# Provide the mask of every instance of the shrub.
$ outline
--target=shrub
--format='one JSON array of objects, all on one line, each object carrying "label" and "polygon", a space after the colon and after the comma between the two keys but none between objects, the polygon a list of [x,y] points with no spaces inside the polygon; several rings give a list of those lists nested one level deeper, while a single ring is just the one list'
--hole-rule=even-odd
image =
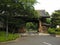
[{"label": "shrub", "polygon": [[58,35],[60,35],[60,28],[56,28],[55,33]]},{"label": "shrub", "polygon": [[60,35],[60,32],[54,32],[58,35]]},{"label": "shrub", "polygon": [[53,28],[49,28],[48,31],[48,33],[53,34],[55,34],[55,29]]},{"label": "shrub", "polygon": [[56,28],[56,30],[54,31],[60,32],[60,28]]}]

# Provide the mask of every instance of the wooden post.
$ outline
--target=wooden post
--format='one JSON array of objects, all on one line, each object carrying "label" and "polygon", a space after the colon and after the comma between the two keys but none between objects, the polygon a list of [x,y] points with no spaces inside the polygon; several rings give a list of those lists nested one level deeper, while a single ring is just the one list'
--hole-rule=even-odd
[{"label": "wooden post", "polygon": [[42,23],[40,19],[39,21],[39,32],[43,33],[41,32],[43,32],[42,27]]}]

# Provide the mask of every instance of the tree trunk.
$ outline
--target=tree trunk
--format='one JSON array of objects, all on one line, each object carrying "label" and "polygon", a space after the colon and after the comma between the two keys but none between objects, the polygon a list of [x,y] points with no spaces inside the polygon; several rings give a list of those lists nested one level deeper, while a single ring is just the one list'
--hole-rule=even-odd
[{"label": "tree trunk", "polygon": [[8,20],[7,18],[6,25],[6,39],[7,41],[8,33]]}]

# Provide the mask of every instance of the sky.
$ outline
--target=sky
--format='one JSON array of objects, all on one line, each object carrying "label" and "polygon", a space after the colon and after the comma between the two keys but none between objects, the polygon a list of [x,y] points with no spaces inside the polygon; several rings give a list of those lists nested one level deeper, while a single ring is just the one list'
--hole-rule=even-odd
[{"label": "sky", "polygon": [[36,8],[34,9],[39,10],[46,10],[48,12],[50,13],[48,14],[52,14],[54,11],[59,9],[60,11],[60,0],[36,0],[39,2],[33,6]]}]

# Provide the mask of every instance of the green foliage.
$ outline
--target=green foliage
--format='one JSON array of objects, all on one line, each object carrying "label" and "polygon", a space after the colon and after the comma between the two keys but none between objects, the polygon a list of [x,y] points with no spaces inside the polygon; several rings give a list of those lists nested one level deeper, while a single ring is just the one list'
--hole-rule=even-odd
[{"label": "green foliage", "polygon": [[[0,42],[11,41],[9,40],[14,40],[20,36],[17,34],[13,34],[9,33],[8,36],[9,37],[6,37],[6,33],[2,31],[0,31]],[[7,39],[6,40],[6,38],[7,38]]]},{"label": "green foliage", "polygon": [[[0,0],[0,9],[2,14],[3,10],[5,15],[5,13],[8,15],[13,15],[11,16],[16,15],[18,14],[19,15],[31,15],[31,17],[34,13],[34,9],[35,10],[33,6],[36,2],[36,0],[7,0],[3,1],[5,0]],[[8,13],[9,14],[7,14],[7,13]]]},{"label": "green foliage", "polygon": [[31,25],[31,23],[27,23],[26,26],[28,29]]},{"label": "green foliage", "polygon": [[28,28],[29,29],[34,27],[33,23],[31,22],[27,23],[26,24],[26,28]]},{"label": "green foliage", "polygon": [[[51,18],[46,18],[46,23],[50,24],[51,22]],[[48,12],[45,13],[47,14],[45,15],[50,16]]]},{"label": "green foliage", "polygon": [[32,18],[37,16],[35,15],[38,14],[34,12],[36,12],[33,6],[34,6],[34,4],[38,1],[34,0],[0,0],[0,18],[2,15],[3,22],[5,25],[7,29],[8,25],[11,27],[18,27],[22,26],[23,22],[25,24],[24,19],[22,22],[22,18],[21,21],[19,17],[19,19],[14,19],[13,17],[19,16],[23,16],[23,18],[26,14],[28,18]]},{"label": "green foliage", "polygon": [[53,34],[60,35],[60,28],[49,28],[48,31],[48,33]]},{"label": "green foliage", "polygon": [[46,18],[46,23],[50,24],[51,22],[51,18]]},{"label": "green foliage", "polygon": [[28,29],[37,30],[38,28],[38,27],[37,23],[28,22],[27,24],[26,22],[26,28]]},{"label": "green foliage", "polygon": [[55,34],[55,29],[53,28],[49,28],[48,31],[48,33],[53,34]]},{"label": "green foliage", "polygon": [[56,25],[54,26],[59,25],[60,25],[60,10],[56,10],[52,15],[52,20],[51,18],[52,25]]},{"label": "green foliage", "polygon": [[58,35],[60,35],[60,30],[59,32],[54,32]]},{"label": "green foliage", "polygon": [[60,28],[56,28],[55,31],[60,32]]},{"label": "green foliage", "polygon": [[56,28],[55,31],[56,34],[59,35],[60,35],[60,28]]},{"label": "green foliage", "polygon": [[50,13],[46,12],[46,15],[49,16],[49,14]]}]

